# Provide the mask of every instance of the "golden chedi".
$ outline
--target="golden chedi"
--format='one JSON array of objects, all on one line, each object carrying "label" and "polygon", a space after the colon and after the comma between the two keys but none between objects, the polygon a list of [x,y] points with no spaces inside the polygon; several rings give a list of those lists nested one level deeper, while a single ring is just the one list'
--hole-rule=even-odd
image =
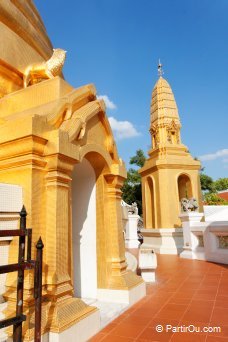
[{"label": "golden chedi", "polygon": [[23,88],[23,74],[28,65],[45,61],[49,59],[53,53],[52,49],[52,45],[48,37],[41,18],[32,1],[25,1],[9,0],[9,1],[0,1],[0,30],[1,34],[0,55],[0,97],[22,88]]},{"label": "golden chedi", "polygon": [[[104,102],[96,99],[96,88],[91,84],[75,89],[62,78],[61,70],[65,57],[65,50],[54,51],[40,17],[32,1],[9,0],[0,2],[0,32],[1,36],[0,59],[0,182],[20,185],[23,190],[23,201],[27,211],[28,226],[33,228],[33,256],[35,252],[34,242],[41,236],[44,244],[42,327],[42,334],[48,334],[52,341],[65,341],[76,336],[83,341],[87,340],[100,329],[100,312],[94,307],[86,305],[79,297],[84,297],[109,301],[123,302],[131,304],[140,299],[145,293],[145,285],[140,277],[127,270],[122,229],[121,198],[121,188],[126,177],[125,167],[118,155],[112,132],[106,115]],[[23,340],[32,340],[34,327],[33,276],[32,272],[25,272],[24,309],[27,319],[23,328]],[[8,303],[6,315],[12,315],[15,309],[16,275],[10,274],[7,278],[5,299]],[[9,263],[16,262],[17,255],[16,244],[14,240],[10,245]]]},{"label": "golden chedi", "polygon": [[[160,76],[154,87],[152,94],[150,124],[150,131],[152,143],[152,147],[149,152],[149,157],[140,171],[142,178],[143,210],[144,226],[145,228],[144,235],[152,234],[154,247],[157,252],[166,253],[176,253],[180,251],[183,245],[181,222],[179,216],[181,208],[180,204],[182,198],[195,198],[202,209],[200,184],[199,176],[200,162],[192,158],[186,146],[182,144],[180,132],[181,126],[180,120],[176,103],[172,90],[168,82],[162,77],[161,64],[159,64]],[[166,239],[167,247],[163,246]],[[175,242],[175,235],[177,239]]]}]

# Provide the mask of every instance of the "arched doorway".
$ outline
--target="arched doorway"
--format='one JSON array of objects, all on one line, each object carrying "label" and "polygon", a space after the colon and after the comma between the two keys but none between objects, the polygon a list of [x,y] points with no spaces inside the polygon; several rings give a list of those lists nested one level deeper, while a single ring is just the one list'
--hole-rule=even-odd
[{"label": "arched doorway", "polygon": [[192,190],[191,180],[190,179],[188,175],[183,174],[178,177],[178,186],[179,202],[180,202],[182,198],[189,198],[193,197]]},{"label": "arched doorway", "polygon": [[86,298],[96,298],[97,294],[97,260],[96,237],[96,178],[94,170],[89,161],[85,157],[81,163],[76,165],[72,174],[72,227],[73,261],[74,288],[75,292],[75,296]]},{"label": "arched doorway", "polygon": [[155,225],[155,207],[154,188],[153,181],[150,176],[147,178],[146,187],[146,208],[147,208],[146,212],[147,228],[156,228]]}]

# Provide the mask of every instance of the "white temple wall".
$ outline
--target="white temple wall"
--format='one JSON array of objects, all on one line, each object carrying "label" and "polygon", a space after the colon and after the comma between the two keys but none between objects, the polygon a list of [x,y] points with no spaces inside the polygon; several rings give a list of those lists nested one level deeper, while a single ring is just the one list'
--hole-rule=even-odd
[{"label": "white temple wall", "polygon": [[[0,230],[17,229],[19,224],[19,212],[21,211],[23,203],[22,196],[22,190],[21,186],[2,183],[0,183]],[[7,265],[9,256],[9,247],[13,237],[0,237],[0,265]],[[7,274],[0,274],[0,320],[4,319],[4,311],[8,303],[4,301],[3,295],[5,291],[5,287]],[[0,341],[6,341],[7,336],[4,329],[0,329]]]},{"label": "white temple wall", "polygon": [[224,264],[228,264],[228,221],[214,221],[202,222],[203,213],[193,212],[187,212],[180,215],[183,227],[184,243],[183,252],[179,255],[183,258],[195,259],[221,263]]},{"label": "white temple wall", "polygon": [[96,180],[94,171],[90,163],[85,158],[81,163],[76,165],[73,171],[72,178],[72,226],[73,248],[73,270],[74,282],[75,296],[86,298],[97,298],[97,262],[96,239]]},{"label": "white temple wall", "polygon": [[[13,229],[17,229],[18,227],[19,213],[22,208],[22,190],[21,186],[2,183],[0,183],[0,230]],[[8,264],[9,245],[12,240],[12,237],[0,237],[0,265],[4,265]],[[6,274],[0,274],[0,298],[5,290]]]}]

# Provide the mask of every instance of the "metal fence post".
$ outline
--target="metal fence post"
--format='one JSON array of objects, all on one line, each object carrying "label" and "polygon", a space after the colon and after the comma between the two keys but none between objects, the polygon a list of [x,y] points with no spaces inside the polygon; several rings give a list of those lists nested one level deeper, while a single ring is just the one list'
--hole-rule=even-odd
[{"label": "metal fence post", "polygon": [[[41,342],[41,331],[42,285],[42,268],[43,248],[44,246],[41,237],[39,239],[36,245],[37,253],[35,261],[31,259],[32,233],[32,228],[26,228],[26,218],[27,214],[24,205],[20,213],[20,225],[19,229],[14,229],[0,230],[0,237],[11,236],[19,236],[18,263],[7,265],[0,265],[0,274],[18,271],[17,280],[16,312],[16,317],[11,317],[0,321],[0,329],[13,325],[13,342],[22,342],[22,323],[26,320],[26,316],[23,313],[23,301],[24,279],[24,270],[29,270],[34,269],[34,287],[35,309],[35,331],[34,342]],[[25,249],[26,235],[27,237],[27,260],[25,260]]]},{"label": "metal fence post", "polygon": [[44,245],[42,241],[41,237],[40,237],[36,245],[37,252],[36,261],[35,271],[34,286],[35,307],[35,340],[36,342],[40,342],[41,340],[41,321],[42,301],[42,267],[43,249]]},{"label": "metal fence post", "polygon": [[[17,293],[16,314],[16,316],[19,316],[23,314],[23,298],[24,276],[24,269],[22,268],[21,267],[18,271]],[[23,263],[24,262],[25,252],[25,235],[21,235],[19,238],[19,246],[18,263],[19,265]],[[22,322],[19,323],[15,325],[14,324],[13,333],[13,341],[16,342],[21,342],[22,340]],[[24,205],[20,213],[20,230],[21,232],[25,232],[26,228],[26,219],[27,213],[25,208]]]}]

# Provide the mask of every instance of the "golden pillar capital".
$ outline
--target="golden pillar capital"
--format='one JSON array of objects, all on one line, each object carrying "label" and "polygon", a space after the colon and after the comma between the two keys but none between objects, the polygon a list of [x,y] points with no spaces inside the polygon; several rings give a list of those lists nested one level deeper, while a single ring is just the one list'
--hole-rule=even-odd
[{"label": "golden pillar capital", "polygon": [[50,172],[57,171],[61,173],[66,174],[69,176],[70,176],[75,165],[78,161],[75,159],[68,156],[64,155],[60,153],[54,153],[56,154],[47,155],[45,158],[47,162],[46,169],[50,175]]},{"label": "golden pillar capital", "polygon": [[69,185],[71,181],[71,176],[70,178],[67,174],[60,171],[58,171],[52,170],[54,171],[49,171],[45,177],[46,183],[46,187],[54,186],[55,187],[64,187],[69,188]]},{"label": "golden pillar capital", "polygon": [[124,179],[122,176],[111,174],[106,174],[104,175],[106,182],[107,186],[106,189],[106,193],[108,197],[113,198],[118,201],[121,201],[121,197],[122,191],[121,189],[123,185]]}]

